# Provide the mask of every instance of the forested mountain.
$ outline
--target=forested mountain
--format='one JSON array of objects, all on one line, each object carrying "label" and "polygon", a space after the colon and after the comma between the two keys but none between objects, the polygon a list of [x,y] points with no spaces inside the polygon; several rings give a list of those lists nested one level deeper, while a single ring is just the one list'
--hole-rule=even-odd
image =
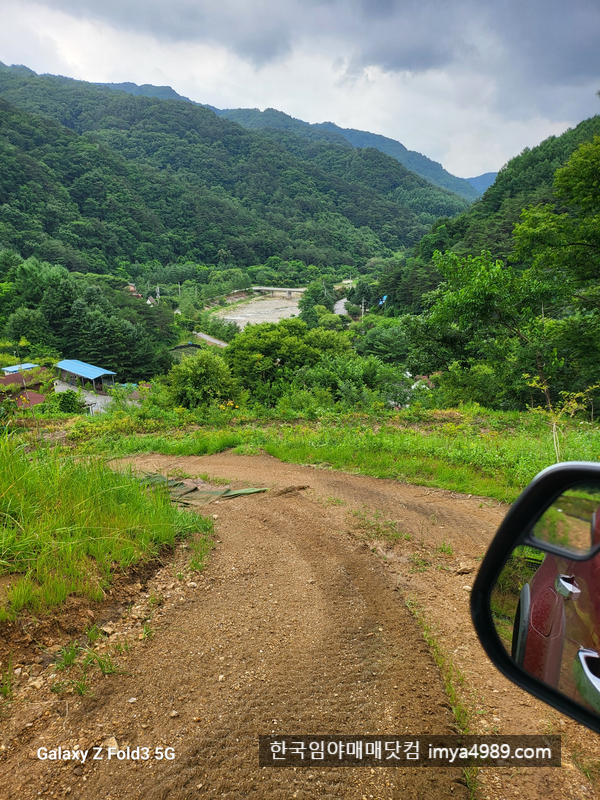
[{"label": "forested mountain", "polygon": [[471,202],[480,196],[481,192],[468,181],[457,177],[448,172],[438,163],[416,151],[409,150],[400,142],[384,136],[354,129],[342,128],[330,122],[310,124],[273,109],[266,109],[263,113],[257,109],[228,109],[222,110],[209,106],[220,116],[224,116],[250,129],[282,130],[291,132],[311,141],[325,141],[341,145],[348,144],[355,148],[373,148],[393,158],[434,185],[448,190]]},{"label": "forested mountain", "polygon": [[471,186],[467,180],[455,176],[445,170],[441,165],[418,152],[407,149],[404,145],[397,141],[381,135],[353,129],[342,128],[330,122],[317,124],[320,129],[342,134],[354,147],[373,147],[394,158],[408,168],[436,185],[447,189],[472,202],[481,194]]},{"label": "forested mountain", "polygon": [[[349,293],[352,304],[365,299],[379,314],[356,347],[362,355],[371,354],[405,366],[410,372],[433,375],[437,389],[436,402],[443,406],[472,401],[494,408],[544,407],[550,421],[585,410],[593,415],[600,398],[600,116],[595,116],[558,137],[552,137],[508,162],[482,199],[456,220],[440,220],[421,241],[414,257],[391,262],[380,282],[360,281]],[[557,461],[561,443],[555,439]]]},{"label": "forested mountain", "polygon": [[[156,216],[156,230],[165,234],[170,246],[139,248],[139,235],[123,250],[121,241],[111,252],[95,243],[96,266],[115,258],[118,250],[122,259],[156,258],[164,263],[182,257],[216,264],[222,250],[235,265],[261,264],[274,255],[316,264],[364,264],[367,259],[402,250],[415,244],[440,214],[455,215],[467,205],[453,194],[435,187],[376,150],[350,150],[343,146],[319,142],[314,153],[302,139],[284,141],[248,130],[197,105],[128,94],[65,78],[33,75],[6,68],[0,71],[0,95],[29,114],[43,114],[83,138],[74,148],[95,145],[114,167],[135,183],[135,190]],[[79,206],[79,214],[103,219],[105,204],[115,202],[115,194],[92,175],[86,176],[88,202]],[[33,144],[12,142],[13,158],[21,158],[15,147],[53,167]],[[60,226],[53,228],[52,237],[69,244]],[[27,125],[35,143],[35,122],[32,117]],[[124,204],[111,221],[127,216]],[[59,183],[71,178],[64,174],[56,176]],[[82,238],[81,247],[91,249]]]},{"label": "forested mountain", "polygon": [[488,172],[475,177],[467,178],[468,182],[478,191],[482,194],[493,184],[497,176],[498,172]]},{"label": "forested mountain", "polygon": [[527,149],[507,163],[499,172],[494,183],[486,190],[485,194],[464,213],[451,219],[440,218],[414,249],[412,253],[390,262],[385,275],[372,291],[373,295],[388,296],[387,307],[389,313],[417,312],[423,309],[422,295],[435,289],[441,279],[432,260],[434,252],[450,250],[460,256],[478,256],[483,251],[489,251],[492,257],[524,266],[522,253],[516,254],[513,232],[516,224],[520,222],[523,209],[531,205],[548,204],[558,210],[562,209],[562,201],[555,196],[553,186],[556,170],[563,167],[580,143],[591,141],[600,131],[600,116],[594,116],[561,135],[550,137],[534,148]]},{"label": "forested mountain", "polygon": [[[281,130],[290,132],[311,141],[323,141],[348,147],[359,148],[374,148],[398,161],[411,171],[437,186],[448,190],[471,202],[478,198],[494,179],[485,181],[492,173],[472,179],[459,178],[446,171],[441,165],[416,151],[409,150],[399,142],[387,137],[365,131],[342,128],[330,122],[311,124],[295,118],[283,112],[269,108],[262,112],[257,109],[219,109],[211,105],[203,104],[219,116],[233,120],[249,130]],[[154,97],[162,99],[176,99],[197,105],[201,105],[177,93],[169,86],[138,85],[129,82],[117,83],[94,84],[96,85],[138,96]],[[480,181],[481,186],[471,182]]]},{"label": "forested mountain", "polygon": [[493,184],[487,189],[482,198],[465,213],[451,220],[439,220],[431,231],[420,243],[419,252],[423,259],[429,261],[434,249],[443,250],[450,249],[459,254],[478,255],[483,250],[489,250],[493,257],[505,259],[514,256],[513,228],[520,220],[522,209],[528,206],[547,203],[560,207],[552,189],[556,171],[565,165],[569,158],[581,143],[590,141],[600,133],[600,115],[595,115],[559,136],[552,136],[533,148],[527,148],[519,155],[509,161],[499,172]]}]

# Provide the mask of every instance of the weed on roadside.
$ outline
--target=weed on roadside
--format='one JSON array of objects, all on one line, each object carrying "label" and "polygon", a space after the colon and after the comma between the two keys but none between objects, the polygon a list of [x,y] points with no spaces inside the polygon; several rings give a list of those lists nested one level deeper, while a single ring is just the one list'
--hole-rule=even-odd
[{"label": "weed on roadside", "polygon": [[60,671],[65,670],[69,670],[75,663],[80,652],[81,648],[74,641],[62,647],[55,662],[55,669]]},{"label": "weed on roadside", "polygon": [[410,573],[423,572],[427,570],[431,567],[431,562],[427,559],[417,553],[415,553],[410,555],[408,560],[412,565],[409,570]]},{"label": "weed on roadside", "polygon": [[203,570],[210,554],[215,545],[213,539],[204,538],[193,542],[192,545],[192,555],[189,562],[189,566],[190,570],[198,572]]},{"label": "weed on roadside", "polygon": [[197,477],[206,483],[213,485],[228,485],[231,481],[223,478],[212,476],[207,473],[200,473]]},{"label": "weed on roadside", "polygon": [[140,637],[142,640],[146,640],[151,639],[154,635],[154,630],[148,623],[144,623]]},{"label": "weed on roadside", "polygon": [[436,546],[435,549],[436,552],[444,555],[453,556],[454,552],[451,544],[445,541],[444,540],[441,544]]},{"label": "weed on roadside", "polygon": [[[422,610],[412,598],[406,599],[406,605],[421,629],[424,639],[428,646],[441,675],[448,698],[458,732],[467,735],[472,733],[472,722],[473,714],[463,701],[461,695],[465,685],[465,676],[462,672],[452,661],[450,656],[439,643],[435,632],[424,616]],[[469,800],[475,800],[480,794],[480,788],[477,766],[463,769],[463,777],[469,792]]]},{"label": "weed on roadside", "polygon": [[98,666],[103,675],[116,674],[127,674],[125,670],[121,669],[118,664],[114,662],[110,654],[103,655],[96,653],[91,653],[93,662]]},{"label": "weed on roadside", "polygon": [[79,664],[80,674],[78,678],[67,681],[76,693],[81,696],[85,696],[92,693],[89,684],[88,666],[84,664]]},{"label": "weed on roadside", "polygon": [[583,750],[575,750],[571,753],[571,757],[574,764],[587,779],[596,787],[600,777],[600,762],[592,759],[586,758]]},{"label": "weed on roadside", "polygon": [[87,628],[85,632],[89,645],[92,646],[106,635],[95,623]]},{"label": "weed on roadside", "polygon": [[188,567],[193,571],[199,572],[203,570],[210,554],[215,545],[214,542],[214,521],[208,517],[198,516],[198,531],[194,537],[190,540],[190,544],[192,552]]},{"label": "weed on roadside", "polygon": [[163,605],[164,601],[164,597],[163,597],[162,593],[155,594],[153,590],[148,599],[148,603],[151,608],[159,607]]},{"label": "weed on roadside", "polygon": [[318,495],[314,495],[312,498],[315,502],[321,505],[326,507],[333,506],[342,506],[346,505],[346,502],[340,498],[338,498],[331,496],[325,497]]},{"label": "weed on roadside", "polygon": [[410,541],[410,534],[402,532],[398,528],[398,523],[388,519],[378,510],[372,512],[364,505],[362,510],[353,510],[348,512],[353,519],[355,527],[359,529],[363,537],[367,539],[382,539],[392,543],[401,540]]},{"label": "weed on roadside", "polygon": [[167,477],[181,480],[185,479],[189,479],[193,477],[192,475],[179,468],[175,468],[170,470],[169,471]]},{"label": "weed on roadside", "polygon": [[8,702],[12,699],[14,682],[13,663],[12,649],[9,654],[7,668],[0,670],[0,695],[3,701]]}]

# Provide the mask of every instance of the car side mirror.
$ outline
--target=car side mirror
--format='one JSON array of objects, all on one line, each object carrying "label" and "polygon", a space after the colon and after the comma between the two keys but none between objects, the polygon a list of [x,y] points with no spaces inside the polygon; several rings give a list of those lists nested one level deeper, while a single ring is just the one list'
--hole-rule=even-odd
[{"label": "car side mirror", "polygon": [[504,675],[522,688],[600,734],[600,463],[572,462],[550,467],[537,476],[514,503],[490,545],[474,584],[471,597],[471,614],[477,634],[488,656]]}]

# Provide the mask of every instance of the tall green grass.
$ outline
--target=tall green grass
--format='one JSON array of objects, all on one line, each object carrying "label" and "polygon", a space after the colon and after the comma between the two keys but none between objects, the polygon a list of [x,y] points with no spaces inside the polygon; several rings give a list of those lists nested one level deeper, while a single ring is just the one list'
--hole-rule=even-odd
[{"label": "tall green grass", "polygon": [[211,523],[196,515],[174,508],[165,492],[144,490],[132,475],[115,473],[97,459],[67,457],[58,449],[39,449],[31,453],[8,437],[0,437],[0,460],[3,466],[0,472],[0,575],[15,575],[0,607],[0,621],[14,617],[24,608],[39,611],[59,605],[73,592],[100,601],[114,573],[156,557],[164,547],[172,547],[177,539],[199,531],[206,536],[212,528]]},{"label": "tall green grass", "polygon": [[[262,450],[282,460],[294,463],[328,465],[337,469],[488,497],[511,503],[537,473],[554,462],[555,458],[550,428],[539,415],[514,412],[490,412],[477,407],[445,412],[407,410],[393,416],[387,414],[380,419],[359,417],[326,417],[315,423],[254,425],[239,425],[226,428],[204,428],[188,433],[181,431],[167,435],[136,435],[128,437],[101,437],[82,445],[93,451],[117,456],[146,452],[157,452],[172,455],[205,455],[232,448],[239,452],[253,453]],[[561,433],[561,449],[565,460],[600,461],[600,425],[568,420]]]}]

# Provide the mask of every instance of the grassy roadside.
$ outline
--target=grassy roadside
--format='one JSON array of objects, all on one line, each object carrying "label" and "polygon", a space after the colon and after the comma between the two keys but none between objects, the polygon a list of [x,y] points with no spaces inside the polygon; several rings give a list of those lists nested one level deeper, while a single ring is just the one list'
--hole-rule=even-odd
[{"label": "grassy roadside", "polygon": [[[450,656],[440,644],[433,628],[427,619],[423,611],[414,598],[408,597],[405,603],[421,630],[424,639],[440,672],[458,733],[468,735],[473,733],[472,726],[472,712],[463,699],[464,694],[465,676],[453,662]],[[480,784],[478,778],[479,769],[475,767],[463,768],[463,775],[469,794],[469,800],[475,800],[479,796]]]},{"label": "grassy roadside", "polygon": [[[175,509],[165,491],[146,491],[134,477],[113,472],[97,459],[74,458],[57,449],[40,448],[31,453],[11,438],[3,437],[0,441],[0,459],[4,467],[0,473],[0,576],[10,576],[4,583],[0,601],[0,622],[15,619],[24,608],[36,613],[59,606],[72,592],[99,601],[115,574],[126,570],[129,566],[156,558],[164,548],[172,548],[177,540],[199,531],[203,539],[211,533],[213,523],[197,515]],[[204,557],[203,552],[194,552],[200,561]]]},{"label": "grassy roadside", "polygon": [[[116,457],[146,452],[156,452],[169,455],[206,455],[233,448],[240,453],[266,452],[284,461],[301,464],[317,464],[380,478],[388,478],[511,502],[537,473],[555,461],[550,429],[540,415],[512,412],[488,412],[478,407],[457,411],[405,411],[380,417],[355,415],[323,417],[317,422],[298,421],[234,422],[191,430],[158,428],[143,434],[132,429],[130,417],[82,424],[67,435],[80,452]],[[563,460],[600,460],[600,425],[568,420],[561,431]]]}]

